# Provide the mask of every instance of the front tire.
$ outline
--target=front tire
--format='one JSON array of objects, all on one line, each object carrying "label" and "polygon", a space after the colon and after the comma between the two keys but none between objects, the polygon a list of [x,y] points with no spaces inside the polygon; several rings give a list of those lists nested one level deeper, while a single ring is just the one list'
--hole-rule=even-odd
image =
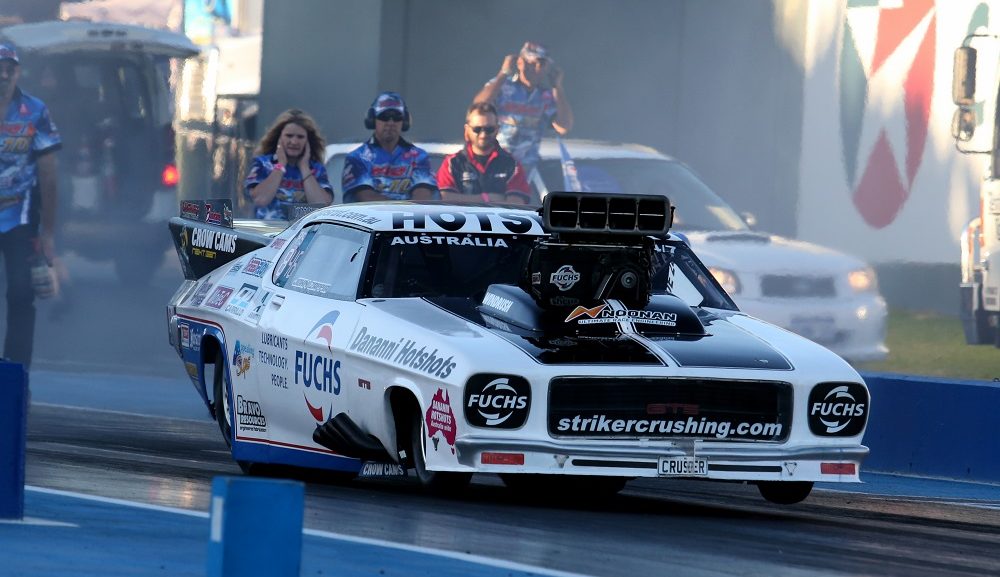
[{"label": "front tire", "polygon": [[417,479],[424,490],[431,493],[444,496],[454,494],[463,490],[471,482],[472,473],[447,472],[443,471],[431,471],[426,468],[425,453],[427,436],[424,421],[418,409],[414,414],[411,424],[410,435],[410,448],[412,463]]},{"label": "front tire", "polygon": [[758,489],[760,493],[767,501],[778,504],[787,505],[799,503],[808,497],[813,487],[813,482],[793,482],[771,481],[763,481],[757,483]]}]

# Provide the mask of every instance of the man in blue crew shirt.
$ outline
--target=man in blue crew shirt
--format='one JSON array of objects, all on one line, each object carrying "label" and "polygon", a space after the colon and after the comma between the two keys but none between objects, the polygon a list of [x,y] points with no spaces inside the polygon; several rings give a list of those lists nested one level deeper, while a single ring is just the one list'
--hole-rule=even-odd
[{"label": "man in blue crew shirt", "polygon": [[435,177],[431,171],[427,154],[424,150],[403,139],[401,134],[410,128],[410,112],[401,96],[394,92],[383,92],[377,96],[368,110],[365,120],[365,126],[374,131],[370,139],[350,153],[345,159],[342,177],[343,202],[398,200],[438,200],[440,196]]}]

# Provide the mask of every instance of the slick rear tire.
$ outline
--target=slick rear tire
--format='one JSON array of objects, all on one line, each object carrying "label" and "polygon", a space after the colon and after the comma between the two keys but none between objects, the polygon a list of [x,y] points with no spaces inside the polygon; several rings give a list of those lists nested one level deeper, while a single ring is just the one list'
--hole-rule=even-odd
[{"label": "slick rear tire", "polygon": [[411,422],[410,439],[410,451],[412,455],[412,462],[416,477],[422,488],[426,491],[435,495],[450,496],[462,491],[470,482],[472,474],[466,473],[435,471],[429,471],[426,466],[425,455],[427,437],[424,421],[420,412],[416,411]]},{"label": "slick rear tire", "polygon": [[[232,425],[229,415],[229,397],[225,385],[225,374],[226,362],[220,345],[215,357],[213,376],[213,408],[216,421],[228,448],[232,450],[233,436]],[[263,475],[267,473],[261,465],[245,461],[236,460],[243,473],[250,475]]]},{"label": "slick rear tire", "polygon": [[808,497],[813,487],[813,482],[792,482],[770,481],[757,482],[758,489],[760,493],[767,501],[778,504],[787,505],[799,503]]}]

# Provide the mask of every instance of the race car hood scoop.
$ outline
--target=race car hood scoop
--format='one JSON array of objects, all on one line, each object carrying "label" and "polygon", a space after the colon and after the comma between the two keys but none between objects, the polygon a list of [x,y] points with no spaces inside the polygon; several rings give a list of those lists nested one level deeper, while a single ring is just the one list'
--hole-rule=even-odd
[{"label": "race car hood scoop", "polygon": [[678,297],[671,295],[652,295],[648,305],[641,309],[630,309],[619,301],[611,299],[592,303],[570,304],[566,306],[543,308],[528,293],[517,286],[496,284],[490,286],[478,309],[489,324],[491,319],[549,337],[599,337],[612,338],[627,333],[635,333],[652,336],[685,336],[698,337],[706,334],[705,328],[695,311]]}]

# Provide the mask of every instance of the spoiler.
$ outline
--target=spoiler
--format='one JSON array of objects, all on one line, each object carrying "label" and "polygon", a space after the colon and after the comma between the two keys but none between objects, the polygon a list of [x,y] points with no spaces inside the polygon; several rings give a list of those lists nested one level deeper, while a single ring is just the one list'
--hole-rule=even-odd
[{"label": "spoiler", "polygon": [[206,200],[188,200],[180,202],[180,218],[228,228],[233,228],[233,212],[231,199],[208,199]]},{"label": "spoiler", "polygon": [[171,218],[168,224],[185,279],[195,280],[252,251],[268,245],[271,241],[271,237],[257,229],[234,228],[232,213],[232,202],[228,199],[181,201],[181,216]]}]

